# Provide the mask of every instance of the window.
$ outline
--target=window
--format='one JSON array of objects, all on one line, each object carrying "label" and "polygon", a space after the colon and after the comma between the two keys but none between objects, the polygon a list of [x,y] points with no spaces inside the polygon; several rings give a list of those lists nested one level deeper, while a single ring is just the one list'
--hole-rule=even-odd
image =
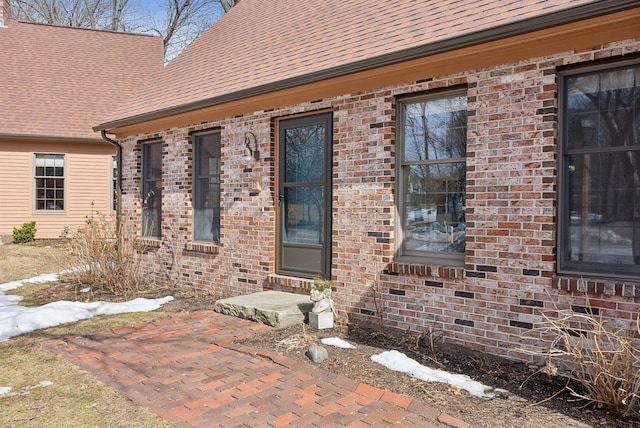
[{"label": "window", "polygon": [[160,234],[162,217],[162,143],[158,141],[143,144],[143,157],[142,155],[143,168],[142,199],[143,203],[142,228],[143,236],[150,237],[160,238]]},{"label": "window", "polygon": [[464,263],[466,229],[465,219],[466,153],[467,109],[466,90],[458,90],[404,99],[399,102],[399,170],[398,185],[400,225],[399,255],[424,261],[458,264]]},{"label": "window", "polygon": [[35,154],[35,207],[37,211],[49,211],[64,210],[65,206],[64,199],[65,187],[65,155],[61,154]]},{"label": "window", "polygon": [[199,241],[219,242],[220,236],[220,145],[221,137],[219,131],[194,135],[194,191],[193,196],[194,218],[194,240]]},{"label": "window", "polygon": [[559,270],[571,273],[591,272],[614,276],[640,276],[640,65],[637,61],[611,68],[593,68],[561,74],[560,118],[561,122],[561,189],[559,229]]},{"label": "window", "polygon": [[117,177],[117,156],[112,156],[112,211],[115,212],[117,211],[118,192]]}]

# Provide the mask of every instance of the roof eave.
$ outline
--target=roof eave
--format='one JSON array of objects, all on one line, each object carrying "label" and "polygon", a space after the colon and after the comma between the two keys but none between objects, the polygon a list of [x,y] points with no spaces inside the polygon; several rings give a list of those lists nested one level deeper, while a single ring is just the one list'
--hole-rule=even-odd
[{"label": "roof eave", "polygon": [[603,0],[583,5],[496,27],[489,29],[431,43],[334,67],[222,95],[125,118],[103,123],[93,128],[94,131],[106,131],[188,112],[264,94],[359,72],[471,46],[541,30],[630,9],[640,7],[640,0]]},{"label": "roof eave", "polygon": [[36,135],[22,134],[4,133],[0,133],[0,140],[29,140],[48,141],[71,142],[104,142],[104,140],[100,138],[67,137],[63,136],[47,135]]}]

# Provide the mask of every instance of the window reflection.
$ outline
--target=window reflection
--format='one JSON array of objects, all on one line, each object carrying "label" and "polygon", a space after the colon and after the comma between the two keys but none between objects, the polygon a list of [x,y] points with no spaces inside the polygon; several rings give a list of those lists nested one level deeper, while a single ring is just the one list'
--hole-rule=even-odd
[{"label": "window reflection", "polygon": [[402,180],[404,192],[403,197],[403,254],[423,256],[433,253],[463,254],[465,250],[466,226],[465,220],[466,202],[465,198],[466,176],[466,96],[458,92],[437,97],[430,97],[417,101],[402,104],[403,111]]},{"label": "window reflection", "polygon": [[566,113],[564,117],[565,134],[564,141],[565,147],[564,164],[567,192],[563,236],[565,251],[563,255],[564,267],[573,267],[595,271],[608,271],[616,273],[640,273],[640,89],[639,85],[640,67],[636,64],[627,67],[565,76]]}]

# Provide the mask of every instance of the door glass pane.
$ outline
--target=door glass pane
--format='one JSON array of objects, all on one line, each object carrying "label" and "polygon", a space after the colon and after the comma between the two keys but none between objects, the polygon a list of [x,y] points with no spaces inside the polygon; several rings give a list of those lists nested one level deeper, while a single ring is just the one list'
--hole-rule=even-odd
[{"label": "door glass pane", "polygon": [[324,202],[323,186],[306,186],[304,187],[293,187],[285,188],[284,210],[283,214],[285,218],[283,236],[283,241],[291,243],[318,244],[323,244]]},{"label": "door glass pane", "polygon": [[326,130],[324,124],[313,125],[285,129],[285,182],[320,182],[324,180],[324,162],[325,134]]},{"label": "door glass pane", "polygon": [[404,220],[406,234],[404,244],[405,250],[423,252],[438,252],[463,253],[465,249],[466,226],[465,221],[465,162],[460,162],[416,165],[404,167],[405,186],[406,192],[405,197],[406,215]]}]

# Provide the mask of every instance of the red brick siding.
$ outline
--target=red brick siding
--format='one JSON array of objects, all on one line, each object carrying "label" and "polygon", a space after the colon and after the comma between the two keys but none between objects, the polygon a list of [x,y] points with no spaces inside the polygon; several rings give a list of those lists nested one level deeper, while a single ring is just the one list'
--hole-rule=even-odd
[{"label": "red brick siding", "polygon": [[[498,354],[527,359],[520,349],[526,341],[522,336],[541,319],[541,309],[585,307],[588,299],[604,318],[625,329],[640,310],[639,284],[607,282],[579,288],[575,279],[556,277],[557,125],[557,68],[640,51],[640,40],[631,40],[577,52],[570,52],[448,76],[262,112],[125,139],[123,209],[136,225],[140,220],[140,140],[158,137],[164,141],[164,237],[172,241],[149,251],[145,259],[147,270],[160,272],[162,264],[176,263],[180,281],[199,287],[215,287],[232,296],[270,288],[306,292],[310,283],[275,276],[276,200],[274,190],[276,173],[275,120],[292,114],[334,110],[332,275],[335,280],[334,295],[341,316],[373,323],[381,318],[388,327],[416,331],[432,328],[444,331],[446,339]],[[464,268],[409,264],[394,259],[396,210],[395,204],[396,96],[467,84],[468,91],[467,244]],[[211,128],[222,129],[222,229],[220,246],[206,246],[202,252],[192,241],[191,174],[192,152],[188,137],[191,132]],[[244,132],[252,131],[257,137],[262,159],[249,169],[242,164]],[[262,192],[252,192],[252,180],[261,179]],[[173,259],[171,249],[180,249]]]}]

